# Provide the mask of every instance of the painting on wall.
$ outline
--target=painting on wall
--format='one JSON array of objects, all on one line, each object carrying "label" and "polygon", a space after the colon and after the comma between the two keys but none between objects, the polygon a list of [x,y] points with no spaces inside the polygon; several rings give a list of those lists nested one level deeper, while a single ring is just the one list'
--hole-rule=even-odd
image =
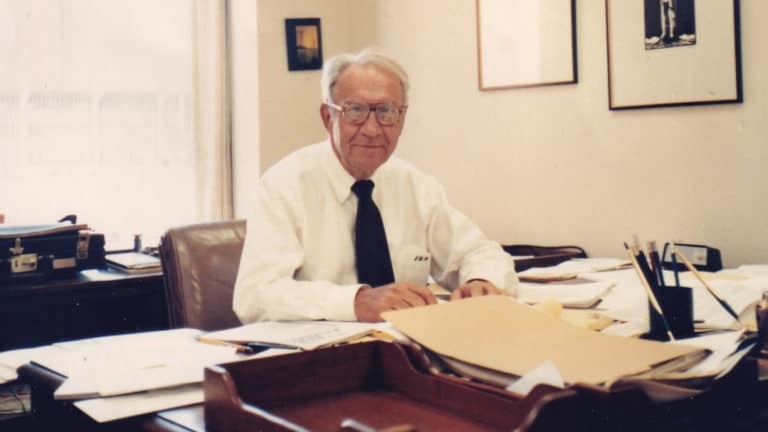
[{"label": "painting on wall", "polygon": [[290,18],[285,20],[286,40],[288,67],[289,71],[321,69],[323,63],[320,18]]},{"label": "painting on wall", "polygon": [[527,0],[476,0],[478,51],[478,77],[480,90],[491,90],[577,83],[576,41],[575,0],[550,0],[543,2],[534,2]]},{"label": "painting on wall", "polygon": [[645,44],[646,50],[672,48],[690,45],[694,45],[696,41],[694,0],[645,0],[644,7],[645,35]]},{"label": "painting on wall", "polygon": [[609,106],[610,110],[742,102],[739,0],[646,0],[642,1],[606,0],[606,23],[608,66]]}]

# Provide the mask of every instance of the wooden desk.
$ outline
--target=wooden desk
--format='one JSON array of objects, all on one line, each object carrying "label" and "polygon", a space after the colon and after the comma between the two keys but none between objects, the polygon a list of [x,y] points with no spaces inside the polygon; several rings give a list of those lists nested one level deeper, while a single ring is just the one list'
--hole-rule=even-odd
[{"label": "wooden desk", "polygon": [[[734,370],[729,376],[717,382],[709,391],[693,398],[667,403],[651,403],[642,391],[633,389],[609,395],[580,394],[576,397],[559,401],[560,406],[550,406],[550,410],[542,410],[532,431],[566,430],[662,432],[707,431],[768,431],[768,381],[757,382],[756,359],[748,357],[745,362]],[[62,381],[62,377],[35,366],[26,366],[21,370],[24,379],[33,383],[33,409],[36,415],[31,430],[145,431],[162,432],[205,432],[203,405],[179,408],[158,413],[105,424],[98,424],[89,419],[68,402],[52,400],[52,393]],[[589,413],[575,422],[571,419],[557,417],[564,412],[573,412],[573,407],[581,408],[578,412]],[[563,410],[563,404],[568,404],[568,408]]]},{"label": "wooden desk", "polygon": [[90,270],[65,279],[26,282],[0,285],[0,351],[48,344],[60,341],[114,334],[163,329],[169,328],[162,272],[143,275],[128,275],[105,270]]}]

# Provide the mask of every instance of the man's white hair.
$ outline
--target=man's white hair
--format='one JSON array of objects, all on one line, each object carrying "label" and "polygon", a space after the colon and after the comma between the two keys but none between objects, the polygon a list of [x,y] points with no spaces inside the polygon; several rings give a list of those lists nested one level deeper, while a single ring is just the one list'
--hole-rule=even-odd
[{"label": "man's white hair", "polygon": [[409,79],[407,74],[403,67],[395,60],[381,53],[371,49],[366,49],[357,53],[346,53],[335,56],[326,61],[323,66],[321,81],[321,85],[323,102],[334,102],[333,97],[334,91],[338,78],[345,69],[352,65],[375,65],[383,68],[393,73],[399,78],[402,88],[404,105],[408,104]]}]

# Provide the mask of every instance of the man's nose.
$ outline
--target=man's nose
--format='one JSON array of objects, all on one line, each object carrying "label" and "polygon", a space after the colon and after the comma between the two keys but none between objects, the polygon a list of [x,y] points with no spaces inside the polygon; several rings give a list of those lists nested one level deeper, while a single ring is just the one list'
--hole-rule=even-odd
[{"label": "man's nose", "polygon": [[382,132],[382,128],[378,121],[376,117],[375,111],[369,111],[368,116],[362,126],[362,130],[364,134],[370,136],[374,136],[378,135]]}]

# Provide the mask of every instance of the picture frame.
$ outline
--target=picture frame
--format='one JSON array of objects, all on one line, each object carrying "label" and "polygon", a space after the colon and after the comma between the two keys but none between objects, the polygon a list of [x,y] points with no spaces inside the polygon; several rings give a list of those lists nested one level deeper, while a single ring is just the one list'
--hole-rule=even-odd
[{"label": "picture frame", "polygon": [[[476,0],[478,61],[478,86],[481,91],[577,83],[578,82],[575,6],[575,0],[548,0],[544,2],[532,2],[528,0]],[[564,29],[564,31],[552,31],[552,29]]]},{"label": "picture frame", "polygon": [[739,103],[743,101],[741,70],[740,25],[740,13],[739,0],[648,0],[642,1],[606,0],[606,21],[609,109],[613,110],[729,103]]},{"label": "picture frame", "polygon": [[323,62],[322,43],[320,18],[285,18],[286,42],[288,69],[290,71],[321,69]]}]

